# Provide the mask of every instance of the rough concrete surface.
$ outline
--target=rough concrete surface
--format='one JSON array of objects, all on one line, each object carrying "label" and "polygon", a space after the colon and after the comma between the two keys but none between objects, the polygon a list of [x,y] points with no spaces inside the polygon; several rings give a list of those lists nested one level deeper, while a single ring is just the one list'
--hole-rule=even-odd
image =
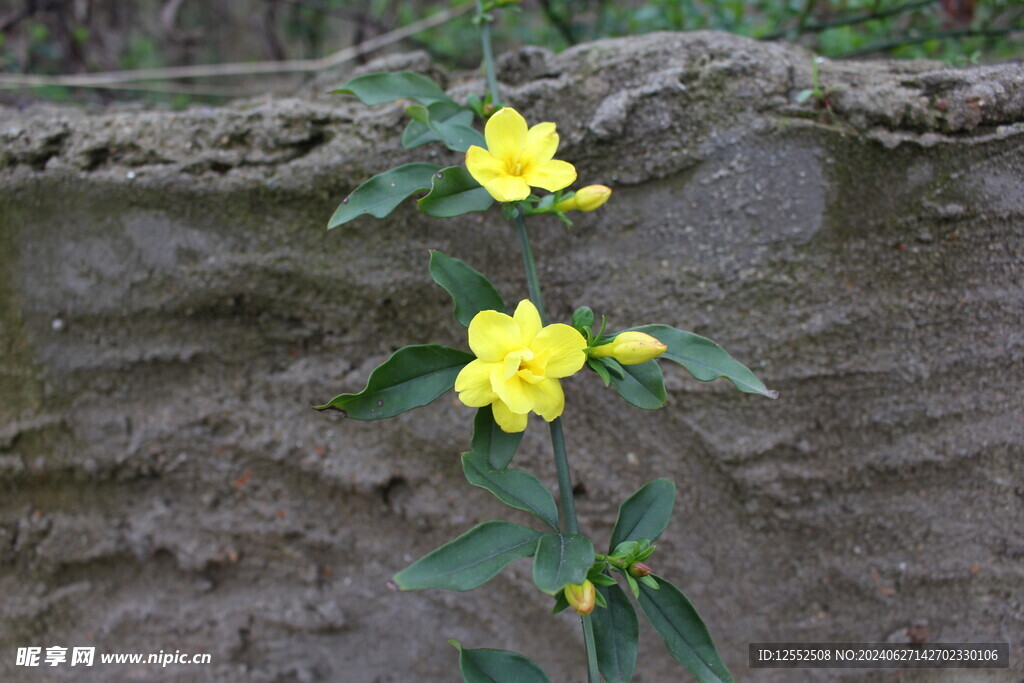
[{"label": "rough concrete surface", "polygon": [[[309,405],[362,387],[370,370],[401,345],[432,342],[465,346],[446,294],[428,280],[427,249],[439,249],[485,271],[513,303],[526,295],[515,236],[495,212],[437,221],[405,206],[383,221],[366,217],[330,234],[323,227],[339,200],[366,177],[408,160],[458,158],[437,149],[400,150],[403,109],[317,94],[338,82],[325,79],[301,96],[182,111],[33,109],[0,112],[0,672],[2,680],[451,681],[458,677],[448,640],[527,653],[559,681],[583,681],[580,633],[572,615],[549,616],[550,600],[532,588],[529,562],[518,562],[484,589],[469,593],[388,591],[385,581],[410,561],[484,519],[530,522],[464,481],[457,455],[468,446],[471,416],[452,396],[387,422],[361,423],[311,411]],[[648,480],[667,475],[680,487],[676,512],[652,562],[691,596],[739,680],[1018,680],[1024,629],[1024,70],[1019,63],[948,71],[934,63],[824,63],[831,112],[795,97],[811,80],[811,55],[797,48],[711,33],[661,34],[586,44],[557,55],[531,48],[500,59],[504,93],[532,121],[558,121],[561,157],[577,164],[581,182],[614,186],[612,201],[567,231],[555,220],[534,221],[535,248],[552,318],[586,303],[616,326],[660,321],[711,336],[782,394],[776,402],[734,391],[725,381],[703,384],[666,365],[670,406],[653,414],[628,408],[589,374],[567,381],[566,427],[583,529],[605,543],[620,501]],[[761,641],[1009,641],[1016,672],[776,672],[747,670],[746,643]],[[17,646],[83,645],[105,652],[210,652],[211,665],[26,669],[13,665]],[[685,677],[650,629],[643,631],[637,682],[677,681]],[[533,421],[515,462],[554,486],[555,476],[543,421]],[[481,81],[441,74],[454,94],[482,91]],[[438,73],[420,54],[388,63]]]}]

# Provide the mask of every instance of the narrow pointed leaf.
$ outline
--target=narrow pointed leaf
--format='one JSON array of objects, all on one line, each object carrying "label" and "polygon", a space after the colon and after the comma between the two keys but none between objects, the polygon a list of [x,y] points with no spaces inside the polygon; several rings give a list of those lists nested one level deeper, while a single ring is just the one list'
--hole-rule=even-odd
[{"label": "narrow pointed leaf", "polygon": [[464,683],[550,683],[550,679],[536,663],[524,656],[511,651],[491,649],[465,649],[456,641],[448,641],[460,651],[459,664],[460,672]]},{"label": "narrow pointed leaf", "polygon": [[493,204],[493,198],[462,166],[452,166],[442,170],[433,177],[431,191],[417,202],[420,210],[428,215],[438,217],[452,217],[475,211],[484,211]]},{"label": "narrow pointed leaf", "polygon": [[608,369],[603,362],[604,359],[596,358],[587,358],[587,366],[597,373],[604,383],[607,388],[611,383],[611,376]]},{"label": "narrow pointed leaf", "polygon": [[470,484],[488,490],[503,502],[511,507],[529,512],[543,521],[554,530],[559,530],[557,506],[549,490],[533,475],[522,470],[512,469],[494,469],[485,453],[469,452],[462,455],[462,463],[465,475]]},{"label": "narrow pointed leaf", "polygon": [[352,79],[331,93],[356,95],[365,105],[375,105],[403,99],[412,99],[426,106],[439,102],[454,102],[434,81],[422,75],[410,72],[381,72],[383,73],[369,74]]},{"label": "narrow pointed leaf", "polygon": [[653,590],[644,584],[640,586],[639,604],[648,620],[663,639],[670,654],[679,661],[702,683],[731,683],[733,679],[715,648],[707,628],[690,602],[678,588],[659,576],[660,590]]},{"label": "narrow pointed leaf", "polygon": [[618,377],[611,373],[610,378],[612,384],[621,397],[636,407],[649,410],[658,409],[664,406],[667,401],[667,395],[665,390],[662,371],[654,360],[634,365],[622,365],[610,359],[606,359],[606,366],[621,370],[623,375]]},{"label": "narrow pointed leaf", "polygon": [[503,469],[510,463],[523,437],[523,432],[509,433],[503,431],[493,418],[492,406],[485,406],[478,409],[475,417],[471,445],[473,452],[487,453],[490,464],[496,469]]},{"label": "narrow pointed leaf", "polygon": [[621,504],[617,520],[613,530],[609,547],[610,554],[619,543],[644,539],[652,542],[658,538],[670,521],[676,495],[676,485],[668,478],[660,478],[646,484]]},{"label": "narrow pointed leaf", "polygon": [[533,569],[533,581],[541,591],[553,595],[563,589],[566,585],[583,583],[591,566],[594,562],[594,549],[590,539],[580,534],[546,534],[538,542]]},{"label": "narrow pointed leaf", "polygon": [[506,309],[502,297],[486,277],[460,260],[446,255],[439,251],[431,250],[430,254],[429,271],[434,281],[451,295],[455,305],[455,318],[467,328],[474,316],[482,310],[493,310],[504,313]]},{"label": "narrow pointed leaf", "polygon": [[651,335],[666,345],[668,349],[661,357],[681,365],[697,380],[707,382],[721,377],[729,380],[742,392],[759,394],[771,398],[777,398],[778,392],[767,389],[761,380],[745,366],[734,359],[721,347],[711,340],[696,334],[664,325],[647,325],[633,328]]},{"label": "narrow pointed leaf", "polygon": [[394,576],[393,580],[401,590],[435,588],[462,591],[471,590],[487,582],[513,561],[534,554],[538,539],[544,534],[523,526],[503,521],[489,521],[475,527],[464,534],[428,554]]},{"label": "narrow pointed leaf", "polygon": [[606,599],[607,608],[595,610],[591,615],[593,624],[599,671],[608,683],[630,683],[636,663],[638,647],[638,619],[632,604],[619,586],[615,584],[608,586],[598,586],[597,591]]},{"label": "narrow pointed leaf", "polygon": [[328,224],[328,229],[332,229],[350,221],[361,215],[368,214],[380,219],[390,214],[401,202],[414,193],[430,189],[436,173],[442,168],[435,164],[417,162],[400,166],[372,177],[357,187],[336,209]]},{"label": "narrow pointed leaf", "polygon": [[461,368],[474,359],[473,355],[463,351],[437,345],[405,346],[371,372],[366,387],[357,394],[340,394],[324,405],[314,407],[318,410],[335,409],[344,412],[347,417],[362,420],[372,420],[388,418],[430,403],[452,387]]}]

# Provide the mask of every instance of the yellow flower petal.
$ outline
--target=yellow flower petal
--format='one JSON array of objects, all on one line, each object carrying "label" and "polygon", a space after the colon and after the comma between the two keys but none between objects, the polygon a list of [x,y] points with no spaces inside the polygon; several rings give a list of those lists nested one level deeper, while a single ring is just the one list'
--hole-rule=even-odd
[{"label": "yellow flower petal", "polygon": [[474,178],[482,184],[491,180],[496,177],[507,175],[504,162],[493,156],[489,151],[473,144],[466,152],[466,163],[467,169]]},{"label": "yellow flower petal", "polygon": [[499,202],[507,202],[520,201],[527,198],[531,192],[529,186],[524,177],[508,175],[502,175],[481,183],[488,192]]},{"label": "yellow flower petal", "polygon": [[531,186],[539,187],[552,192],[562,189],[570,185],[576,180],[577,174],[573,165],[561,160],[551,160],[537,166],[529,168],[523,175],[524,180]]},{"label": "yellow flower petal", "polygon": [[526,141],[527,135],[527,124],[524,118],[512,108],[506,107],[491,116],[485,127],[485,137],[489,152],[495,157],[503,161],[511,160],[515,161],[521,152]]},{"label": "yellow flower petal", "polygon": [[556,131],[556,125],[551,122],[543,122],[532,127],[527,131],[525,145],[520,156],[520,160],[524,168],[542,165],[553,158],[559,143],[559,137]]},{"label": "yellow flower petal", "polygon": [[492,403],[492,410],[495,421],[504,432],[509,433],[515,433],[525,431],[528,420],[528,414],[524,413],[520,414],[512,413],[504,403],[499,400]]},{"label": "yellow flower petal", "polygon": [[584,350],[587,346],[586,341],[580,333],[569,325],[558,323],[544,327],[532,340],[531,347],[538,358],[542,358],[545,365],[544,375],[549,378],[557,378],[568,377],[581,369],[586,360],[586,354]]},{"label": "yellow flower petal", "polygon": [[497,395],[492,391],[490,377],[494,364],[477,359],[466,365],[457,376],[454,387],[459,394],[460,401],[470,407],[482,407],[490,404],[497,399]]},{"label": "yellow flower petal", "polygon": [[548,379],[534,386],[534,396],[535,400],[534,411],[543,417],[546,421],[551,422],[563,413],[565,402],[564,394],[560,382],[556,379]]},{"label": "yellow flower petal", "polygon": [[516,374],[505,380],[502,368],[495,368],[490,375],[491,387],[501,401],[505,403],[511,412],[525,414],[534,408],[534,397],[531,389],[532,385],[524,381]]},{"label": "yellow flower petal", "polygon": [[469,345],[474,354],[480,360],[492,363],[502,363],[508,353],[523,346],[519,327],[510,316],[491,310],[486,310],[479,313],[471,320],[468,331]]},{"label": "yellow flower petal", "polygon": [[514,313],[513,318],[520,329],[523,344],[529,346],[536,335],[542,329],[542,322],[538,311],[533,303],[528,298],[520,301]]}]

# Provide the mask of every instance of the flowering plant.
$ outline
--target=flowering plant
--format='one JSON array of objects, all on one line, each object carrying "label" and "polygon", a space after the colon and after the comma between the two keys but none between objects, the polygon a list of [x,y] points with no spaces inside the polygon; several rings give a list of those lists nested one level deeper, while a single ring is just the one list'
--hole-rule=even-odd
[{"label": "flowering plant", "polygon": [[[429,275],[453,297],[455,320],[467,327],[468,351],[436,345],[402,347],[371,373],[362,392],[341,394],[316,409],[335,409],[361,421],[387,418],[427,404],[453,388],[464,405],[476,409],[470,450],[461,456],[468,483],[488,490],[508,506],[533,514],[549,531],[497,520],[482,523],[395,574],[391,585],[399,590],[430,589],[471,590],[492,579],[514,560],[533,557],[533,584],[554,599],[553,612],[571,607],[581,617],[589,681],[629,682],[637,665],[638,617],[620,579],[671,652],[699,681],[732,681],[706,627],[684,593],[652,569],[653,544],[668,524],[675,501],[676,485],[664,477],[648,483],[623,502],[605,554],[596,551],[594,541],[579,531],[561,419],[566,404],[561,382],[587,367],[631,405],[644,409],[659,409],[668,402],[658,358],[679,364],[700,381],[728,378],[740,391],[775,397],[755,375],[708,338],[664,325],[641,325],[609,335],[588,306],[578,307],[569,323],[547,322],[525,218],[547,213],[571,225],[567,212],[597,210],[613,192],[602,184],[567,190],[578,178],[574,166],[555,157],[559,141],[555,122],[531,125],[514,109],[500,104],[487,27],[492,10],[508,2],[493,2],[488,8],[478,5],[489,92],[460,106],[428,78],[407,72],[371,74],[353,79],[336,92],[353,95],[368,105],[411,99],[402,142],[407,149],[434,142],[465,154],[465,165],[445,167],[417,161],[386,171],[359,185],[338,207],[327,226],[333,229],[367,213],[381,219],[414,193],[426,192],[416,203],[428,216],[447,217],[487,210],[497,201],[519,235],[529,295],[509,315],[503,298],[483,274],[456,258],[432,250]],[[539,666],[522,655],[503,650],[465,648],[450,640],[459,652],[459,666],[464,681],[549,681]],[[531,473],[509,467],[533,412],[549,423],[558,480],[559,506],[550,491]],[[485,120],[483,135],[472,125],[477,118]],[[532,188],[550,193],[539,197]]]}]

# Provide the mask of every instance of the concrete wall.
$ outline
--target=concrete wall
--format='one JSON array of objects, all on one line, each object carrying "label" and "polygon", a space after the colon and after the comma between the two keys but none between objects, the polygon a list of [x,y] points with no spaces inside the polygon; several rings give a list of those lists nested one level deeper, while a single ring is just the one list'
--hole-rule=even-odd
[{"label": "concrete wall", "polygon": [[[571,615],[549,616],[550,600],[533,589],[526,561],[475,593],[389,592],[385,580],[410,561],[486,518],[529,522],[463,480],[457,455],[468,446],[471,413],[452,396],[387,422],[359,423],[308,409],[340,392],[360,390],[370,370],[400,345],[431,342],[465,346],[446,294],[428,280],[427,249],[437,248],[487,272],[510,302],[526,297],[515,235],[494,211],[441,222],[405,207],[381,222],[367,217],[328,235],[323,226],[339,200],[367,176],[415,158],[459,162],[446,151],[399,149],[402,107],[367,108],[341,97],[312,95],[181,112],[34,110],[0,112],[0,666],[4,680],[39,680],[42,673],[14,667],[15,647],[87,644],[106,652],[205,651],[214,655],[210,667],[95,667],[79,680],[154,680],[449,681],[455,678],[455,653],[444,641],[522,651],[560,681],[582,680],[580,633]],[[710,33],[655,35],[583,45],[556,56],[532,48],[500,60],[506,97],[531,121],[556,120],[563,140],[559,156],[576,164],[582,182],[614,186],[612,201],[567,231],[555,220],[536,220],[532,229],[550,314],[557,320],[586,303],[616,326],[660,321],[711,336],[782,394],[774,402],[665,368],[670,406],[653,414],[630,409],[589,374],[567,381],[566,427],[583,528],[604,545],[620,501],[648,480],[667,475],[680,487],[675,517],[651,561],[691,596],[739,679],[793,680],[745,670],[748,641],[1010,641],[1021,667],[1024,570],[1024,70],[1019,64],[948,71],[933,63],[827,63],[822,84],[838,86],[829,112],[794,99],[810,82],[811,56],[799,49]],[[555,475],[543,422],[533,422],[515,462],[554,486]],[[645,630],[637,681],[672,681],[683,676],[652,631]],[[384,65],[437,72],[420,54]],[[451,78],[452,93],[481,91],[481,82]],[[890,680],[852,671],[850,680]]]}]

